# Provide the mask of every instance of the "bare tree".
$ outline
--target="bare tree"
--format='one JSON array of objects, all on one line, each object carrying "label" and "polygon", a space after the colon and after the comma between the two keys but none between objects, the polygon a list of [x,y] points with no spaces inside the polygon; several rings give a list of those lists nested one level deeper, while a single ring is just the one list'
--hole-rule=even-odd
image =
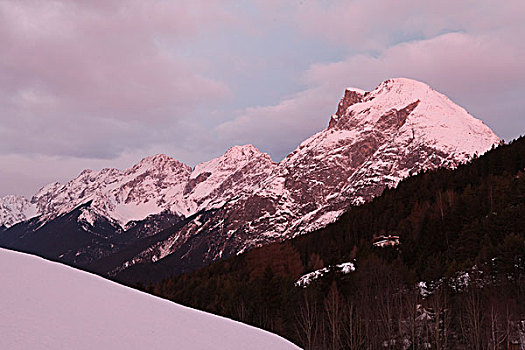
[{"label": "bare tree", "polygon": [[443,223],[444,219],[444,205],[441,192],[438,192],[437,200],[438,206],[440,213],[441,220]]},{"label": "bare tree", "polygon": [[243,298],[242,298],[236,302],[234,306],[234,311],[237,318],[239,320],[242,322],[246,322],[247,320],[247,308]]},{"label": "bare tree", "polygon": [[361,349],[364,343],[363,339],[364,335],[362,324],[362,320],[359,311],[355,302],[349,301],[347,304],[347,309],[345,315],[344,329],[345,339],[344,343],[349,350],[354,350]]},{"label": "bare tree", "polygon": [[489,323],[489,348],[492,350],[498,350],[505,341],[506,337],[505,326],[502,322],[504,318],[499,312],[496,304],[493,299],[490,304]]},{"label": "bare tree", "polygon": [[484,315],[482,307],[482,297],[479,290],[475,287],[469,287],[470,290],[465,293],[462,299],[463,303],[461,310],[460,321],[461,333],[464,340],[469,348],[475,350],[482,350],[482,342]]},{"label": "bare tree", "polygon": [[[400,295],[396,289],[392,277],[382,276],[386,279],[382,282],[382,289],[377,289],[377,315],[380,321],[380,325],[385,337],[385,343],[388,349],[390,349],[394,347],[396,332],[396,324],[395,315],[399,315],[398,300]],[[381,286],[379,282],[377,286]]]},{"label": "bare tree", "polygon": [[326,298],[324,303],[327,323],[328,325],[330,340],[330,346],[332,350],[337,350],[341,348],[341,328],[343,312],[342,311],[342,298],[337,288],[335,281],[334,281]]},{"label": "bare tree", "polygon": [[313,349],[313,347],[316,341],[318,333],[318,322],[317,318],[318,310],[316,300],[312,297],[308,291],[304,291],[302,301],[299,306],[295,316],[296,318],[296,331],[299,338],[304,339],[304,344],[305,350]]},{"label": "bare tree", "polygon": [[361,274],[362,278],[357,281],[356,289],[358,298],[357,303],[360,316],[365,343],[363,348],[368,349],[381,349],[385,344],[389,348],[393,348],[397,335],[400,306],[399,280],[390,267],[379,259],[374,258],[369,260],[361,266]]},{"label": "bare tree", "polygon": [[432,335],[434,344],[437,350],[448,349],[448,339],[450,332],[450,321],[448,299],[447,291],[445,286],[440,286],[435,289],[429,301],[433,311],[434,311],[434,322]]},{"label": "bare tree", "polygon": [[417,288],[407,290],[405,293],[403,293],[401,310],[402,316],[399,321],[399,335],[403,338],[409,338],[410,342],[410,348],[414,350],[418,348],[419,344],[418,315],[418,306],[421,306],[421,297]]}]

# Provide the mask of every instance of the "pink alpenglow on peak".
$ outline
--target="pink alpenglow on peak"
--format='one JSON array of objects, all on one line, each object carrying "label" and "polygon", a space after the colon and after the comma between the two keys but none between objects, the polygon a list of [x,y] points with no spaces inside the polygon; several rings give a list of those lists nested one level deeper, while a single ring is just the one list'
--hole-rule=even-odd
[{"label": "pink alpenglow on peak", "polygon": [[5,227],[9,227],[18,222],[25,220],[26,218],[35,216],[37,213],[36,209],[29,200],[21,196],[8,195],[0,198],[0,226],[4,225]]},{"label": "pink alpenglow on peak", "polygon": [[190,176],[190,179],[185,189],[185,195],[190,201],[191,205],[195,205],[193,211],[197,211],[209,207],[220,207],[229,199],[243,193],[252,193],[258,186],[260,181],[268,178],[277,167],[277,163],[274,163],[268,154],[262,152],[252,145],[230,147],[222,156],[197,165]]},{"label": "pink alpenglow on peak", "polygon": [[[423,83],[405,78],[385,80],[370,92],[353,88],[347,89],[327,127],[304,141],[278,164],[252,145],[234,146],[218,157],[191,168],[165,155],[149,156],[128,170],[105,169],[99,172],[87,171],[64,185],[54,184],[46,187],[25,204],[0,206],[0,217],[7,226],[24,219],[25,213],[43,216],[41,220],[48,221],[82,204],[92,201],[79,218],[92,226],[100,216],[127,231],[128,223],[168,212],[179,218],[192,218],[168,237],[155,242],[130,259],[123,262],[110,273],[116,273],[137,264],[160,260],[172,254],[184,245],[184,256],[205,263],[267,243],[296,236],[325,226],[334,221],[351,206],[365,203],[412,174],[444,167],[453,168],[489,150],[501,142],[491,129],[445,96]],[[146,235],[153,235],[158,231],[152,230]],[[37,210],[28,209],[32,204]],[[202,254],[194,258],[190,254]]]},{"label": "pink alpenglow on peak", "polygon": [[258,154],[262,154],[262,152],[257,148],[251,144],[246,144],[248,145],[238,145],[231,147],[226,151],[224,156],[227,157],[237,157],[242,159],[246,157],[252,156]]},{"label": "pink alpenglow on peak", "polygon": [[18,196],[16,206],[11,196],[0,198],[0,224],[9,227],[16,223],[38,216],[44,221],[48,221],[85,203],[92,201],[90,217],[102,216],[123,227],[130,221],[142,220],[151,215],[155,215],[167,210],[181,216],[188,216],[200,210],[215,206],[222,205],[227,197],[250,190],[245,184],[234,179],[250,177],[249,181],[255,184],[261,177],[266,176],[278,165],[271,160],[269,155],[260,151],[252,145],[230,147],[222,156],[198,165],[193,169],[169,156],[162,154],[146,157],[130,168],[123,170],[107,168],[100,171],[85,169],[74,179],[64,184],[56,183],[44,186],[31,200]]},{"label": "pink alpenglow on peak", "polygon": [[500,141],[493,131],[462,108],[454,103],[444,95],[434,90],[426,84],[415,80],[404,78],[397,78],[384,81],[373,91],[363,93],[355,89],[347,89],[341,103],[335,120],[331,121],[330,128],[335,128],[353,130],[360,127],[370,129],[381,129],[388,122],[387,118],[397,118],[396,136],[402,137],[410,136],[420,138],[428,145],[436,146],[448,152],[458,154],[466,160],[475,154],[482,154]]}]

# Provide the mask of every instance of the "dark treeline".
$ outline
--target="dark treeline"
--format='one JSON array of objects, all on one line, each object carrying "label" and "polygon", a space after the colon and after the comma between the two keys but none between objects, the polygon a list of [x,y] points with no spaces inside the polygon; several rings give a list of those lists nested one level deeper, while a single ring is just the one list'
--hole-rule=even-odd
[{"label": "dark treeline", "polygon": [[[525,137],[504,145],[454,170],[443,169],[413,176],[369,203],[349,210],[335,223],[321,230],[291,240],[262,247],[217,263],[189,274],[176,276],[145,288],[149,292],[180,303],[229,317],[273,331],[308,349],[504,349],[519,348],[520,336],[525,337],[525,247]],[[349,261],[355,261],[356,271],[346,274],[334,271],[314,281],[306,288],[294,286],[294,282],[304,273]],[[400,245],[384,248],[374,247],[372,243],[379,235],[395,235],[400,237]],[[428,294],[417,286],[420,281],[426,282]]]}]

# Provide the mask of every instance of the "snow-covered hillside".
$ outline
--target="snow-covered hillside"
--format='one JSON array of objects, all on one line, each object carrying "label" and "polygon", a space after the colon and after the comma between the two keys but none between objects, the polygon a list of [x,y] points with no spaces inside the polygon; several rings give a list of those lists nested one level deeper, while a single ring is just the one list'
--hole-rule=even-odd
[{"label": "snow-covered hillside", "polygon": [[122,286],[99,277],[33,256],[7,250],[0,249],[0,332],[0,348],[5,350],[24,349],[182,349],[223,350],[243,349],[259,350],[299,349],[293,344],[271,333],[227,319],[178,305],[162,299]]}]

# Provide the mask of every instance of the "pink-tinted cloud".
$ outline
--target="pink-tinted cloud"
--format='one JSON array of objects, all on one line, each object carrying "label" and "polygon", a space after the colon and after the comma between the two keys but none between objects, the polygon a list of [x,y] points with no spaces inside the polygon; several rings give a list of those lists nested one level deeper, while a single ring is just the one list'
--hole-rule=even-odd
[{"label": "pink-tinted cloud", "polygon": [[278,161],[302,141],[323,128],[328,124],[330,114],[335,110],[340,92],[333,94],[327,92],[325,86],[306,90],[284,99],[278,104],[269,106],[251,107],[239,112],[238,118],[223,123],[214,130],[224,141],[228,141],[234,144],[254,144],[262,150],[271,154],[276,162]]},{"label": "pink-tinted cloud", "polygon": [[313,65],[306,75],[305,80],[311,85],[318,85],[329,81],[336,84],[352,83],[369,87],[371,83],[380,81],[392,76],[409,76],[425,80],[439,88],[457,92],[480,92],[511,87],[519,87],[525,75],[522,65],[521,57],[525,54],[525,45],[516,45],[511,42],[501,41],[497,37],[486,35],[475,36],[461,33],[449,33],[431,39],[402,43],[387,49],[377,56],[363,54],[351,56],[345,60],[333,63]]},{"label": "pink-tinted cloud", "polygon": [[[3,50],[0,68],[5,80],[9,82],[9,88],[21,104],[24,95],[29,91],[38,98],[55,98],[59,103],[53,108],[66,112],[82,111],[100,114],[107,113],[113,118],[140,118],[144,112],[151,118],[161,114],[151,113],[153,109],[168,109],[202,101],[203,96],[208,100],[223,97],[229,93],[228,89],[220,83],[204,77],[193,71],[191,62],[162,51],[156,42],[167,36],[170,40],[184,40],[200,31],[201,23],[212,17],[216,23],[227,22],[229,18],[220,8],[198,1],[185,3],[167,2],[114,1],[96,3],[84,2],[4,2],[0,7],[4,24],[2,32]],[[26,99],[27,108],[31,108],[33,100]]]},{"label": "pink-tinted cloud", "polygon": [[[508,139],[525,130],[523,94],[525,43],[525,6],[522,0],[416,1],[292,0],[208,1],[118,0],[68,1],[6,0],[0,3],[0,191],[17,193],[9,187],[46,181],[71,177],[85,167],[126,166],[146,155],[160,152],[170,154],[191,165],[218,155],[231,145],[252,143],[278,160],[305,138],[326,126],[346,86],[354,86],[369,89],[389,77],[404,76],[422,80],[444,93],[492,126],[498,134]],[[33,179],[23,175],[28,172],[39,175]]]},{"label": "pink-tinted cloud", "polygon": [[[345,87],[351,86],[371,90],[383,80],[396,77],[408,77],[423,81],[447,95],[493,127],[497,133],[508,135],[513,132],[505,127],[508,125],[522,133],[525,129],[525,120],[520,112],[525,113],[523,104],[520,99],[510,100],[506,97],[510,91],[520,95],[525,94],[523,83],[525,76],[522,60],[525,55],[525,46],[501,40],[497,36],[485,35],[476,36],[460,33],[449,33],[429,39],[398,44],[385,50],[379,55],[362,54],[350,56],[346,59],[338,62],[312,65],[303,78],[309,88],[274,105],[251,108],[241,111],[237,119],[225,123],[216,129],[226,137],[244,143],[254,140],[279,158],[283,156],[305,137],[310,135],[326,126],[330,115],[336,110],[338,99],[343,93]],[[521,124],[522,129],[516,129],[517,124]]]},{"label": "pink-tinted cloud", "polygon": [[309,36],[315,36],[329,40],[337,44],[348,45],[349,49],[355,52],[366,50],[382,50],[387,47],[400,42],[412,39],[430,38],[444,33],[458,31],[472,33],[480,33],[490,31],[498,31],[512,27],[519,30],[523,33],[522,19],[525,14],[525,7],[522,0],[511,0],[503,2],[496,0],[480,0],[458,1],[453,0],[431,1],[406,0],[392,1],[379,0],[359,1],[336,0],[327,2],[327,1],[304,1],[298,8],[293,17],[299,29]]},{"label": "pink-tinted cloud", "polygon": [[201,1],[181,2],[122,0],[105,1],[4,1],[0,3],[0,104],[1,111],[0,153],[41,154],[51,156],[114,157],[129,149],[143,148],[154,143],[169,130],[177,137],[184,132],[177,128],[186,119],[192,117],[196,105],[205,108],[230,98],[232,93],[226,85],[203,74],[197,60],[192,60],[167,49],[163,42],[168,41],[171,46],[181,45],[217,29],[232,25],[234,19],[218,4]]}]

